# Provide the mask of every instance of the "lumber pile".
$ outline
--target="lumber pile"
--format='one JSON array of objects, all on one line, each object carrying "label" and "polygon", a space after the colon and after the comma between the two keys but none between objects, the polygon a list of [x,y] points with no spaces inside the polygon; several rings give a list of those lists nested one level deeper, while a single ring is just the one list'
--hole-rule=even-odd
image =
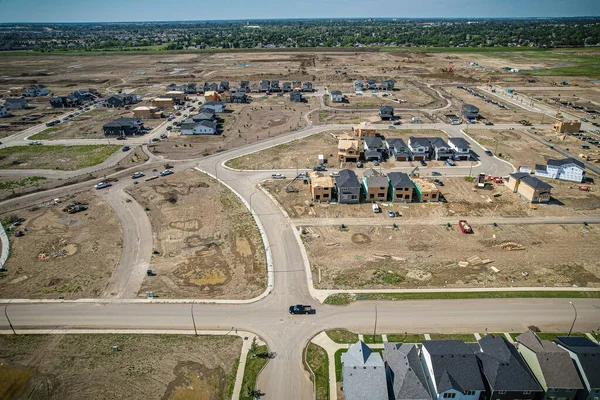
[{"label": "lumber pile", "polygon": [[467,257],[466,261],[461,261],[457,264],[461,267],[474,266],[485,265],[493,262],[492,260],[488,259],[482,259],[478,256],[473,256],[468,258]]},{"label": "lumber pile", "polygon": [[522,245],[518,243],[512,242],[505,242],[501,244],[494,247],[499,247],[503,249],[504,250],[512,251],[515,250],[525,250],[525,247]]}]

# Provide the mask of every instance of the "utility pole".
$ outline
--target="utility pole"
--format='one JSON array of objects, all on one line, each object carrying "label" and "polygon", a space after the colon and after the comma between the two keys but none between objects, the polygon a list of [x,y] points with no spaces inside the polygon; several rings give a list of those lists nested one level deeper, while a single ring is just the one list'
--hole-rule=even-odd
[{"label": "utility pole", "polygon": [[469,178],[471,178],[472,173],[473,161],[470,161],[470,167]]},{"label": "utility pole", "polygon": [[375,322],[374,327],[373,342],[375,343],[376,332],[377,322],[377,305],[375,305]]},{"label": "utility pole", "polygon": [[194,313],[193,311],[195,302],[193,300],[191,308],[191,315],[193,323],[195,334],[195,336],[198,336],[197,330],[195,322]]}]

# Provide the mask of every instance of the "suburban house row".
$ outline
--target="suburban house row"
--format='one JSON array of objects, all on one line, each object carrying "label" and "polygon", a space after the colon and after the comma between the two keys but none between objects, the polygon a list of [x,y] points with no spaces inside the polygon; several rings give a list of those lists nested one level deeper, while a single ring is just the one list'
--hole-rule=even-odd
[{"label": "suburban house row", "polygon": [[312,82],[305,82],[297,81],[280,83],[278,80],[262,80],[262,82],[250,84],[250,81],[240,81],[239,85],[233,86],[227,81],[221,81],[220,83],[212,82],[206,82],[202,84],[188,83],[179,85],[172,83],[166,87],[166,91],[178,91],[187,94],[204,94],[208,92],[213,92],[224,93],[228,91],[235,93],[274,93],[298,91],[303,92],[312,92],[314,91]]},{"label": "suburban house row", "polygon": [[311,172],[310,177],[310,190],[313,201],[326,202],[335,200],[342,204],[357,204],[363,201],[371,202],[382,201],[405,202],[434,202],[440,200],[441,195],[436,185],[426,180],[410,176],[402,172],[391,172],[386,175],[373,169],[366,169],[360,182],[354,170],[344,169],[335,176],[325,176],[317,172]]},{"label": "suburban house row", "polygon": [[502,336],[487,335],[472,344],[457,340],[424,340],[421,345],[385,342],[382,354],[371,350],[362,340],[354,344],[341,356],[344,400],[441,400],[445,399],[464,400],[598,400],[600,396],[600,345],[584,337],[560,337],[554,342],[542,340],[532,331],[527,331],[517,337],[517,344],[510,343]]}]

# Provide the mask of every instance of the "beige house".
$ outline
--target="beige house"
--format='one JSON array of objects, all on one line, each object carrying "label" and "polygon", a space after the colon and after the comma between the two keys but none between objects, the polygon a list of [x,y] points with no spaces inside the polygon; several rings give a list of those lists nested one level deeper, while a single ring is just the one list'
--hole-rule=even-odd
[{"label": "beige house", "polygon": [[147,107],[149,106],[140,106],[133,109],[133,114],[134,118],[143,119],[151,119],[160,118],[161,114],[160,112],[157,112],[157,107],[153,106]]},{"label": "beige house", "polygon": [[551,198],[551,192],[552,186],[549,184],[527,173],[515,173],[510,175],[509,174],[509,179],[505,181],[505,185],[511,189],[514,193],[518,193],[519,196],[532,203],[542,203],[549,202]]},{"label": "beige house", "polygon": [[152,100],[152,106],[161,109],[170,109],[174,108],[175,104],[175,102],[173,98],[156,98]]},{"label": "beige house", "polygon": [[377,131],[375,127],[371,125],[366,122],[362,122],[362,123],[358,125],[353,127],[352,130],[358,137],[363,137],[367,136],[372,137],[376,136]]},{"label": "beige house", "polygon": [[207,91],[204,96],[205,96],[205,101],[222,101],[222,99],[218,92],[214,91]]},{"label": "beige house", "polygon": [[334,186],[334,179],[330,176],[322,176],[316,172],[312,172],[310,175],[310,189],[312,196],[313,201],[327,201],[325,202],[331,201],[333,196]]},{"label": "beige house", "polygon": [[440,194],[438,189],[436,185],[426,180],[419,178],[415,178],[413,181],[419,201],[424,202],[435,202],[439,201]]},{"label": "beige house", "polygon": [[571,120],[573,121],[558,121],[554,124],[553,129],[555,132],[562,133],[577,133],[580,131],[581,127],[581,122],[576,120]]},{"label": "beige house", "polygon": [[371,168],[364,171],[362,182],[362,185],[365,199],[368,201],[386,201],[388,196],[387,196],[389,184],[388,179],[385,175]]},{"label": "beige house", "polygon": [[185,102],[185,93],[181,91],[169,91],[164,95],[166,96],[177,100],[178,102],[183,103]]},{"label": "beige house", "polygon": [[338,161],[343,162],[356,162],[359,160],[360,152],[362,146],[359,139],[355,139],[348,137],[344,137],[339,139],[338,146]]}]

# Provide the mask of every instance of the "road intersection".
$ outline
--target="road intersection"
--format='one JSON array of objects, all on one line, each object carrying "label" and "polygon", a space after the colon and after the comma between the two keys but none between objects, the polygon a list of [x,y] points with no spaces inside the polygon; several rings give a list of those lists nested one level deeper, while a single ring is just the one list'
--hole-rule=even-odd
[{"label": "road intersection", "polygon": [[[296,171],[238,171],[225,166],[226,161],[286,142],[329,130],[347,130],[351,125],[334,125],[316,126],[310,125],[305,129],[199,159],[175,161],[151,158],[146,164],[113,174],[120,179],[112,188],[100,194],[116,212],[123,228],[124,240],[120,262],[102,298],[69,301],[46,300],[1,300],[16,332],[25,332],[29,329],[54,329],[58,328],[87,329],[190,330],[194,329],[227,331],[233,328],[252,332],[260,336],[275,354],[259,377],[258,387],[268,399],[312,399],[312,385],[302,363],[303,348],[312,337],[326,328],[342,328],[362,332],[372,330],[374,320],[373,302],[357,302],[345,307],[319,305],[315,316],[291,316],[286,309],[293,304],[315,304],[315,298],[324,299],[313,286],[309,264],[296,226],[257,184],[275,173],[292,174]],[[264,232],[265,244],[270,255],[271,284],[259,298],[244,302],[233,302],[193,299],[173,300],[136,298],[144,274],[150,262],[152,247],[152,234],[150,222],[144,210],[123,189],[131,183],[128,177],[133,169],[147,172],[167,161],[174,165],[176,170],[195,168],[210,174],[233,189],[245,202]],[[566,299],[481,299],[477,300],[445,300],[378,302],[378,329],[382,332],[482,332],[486,330],[502,332],[523,331],[528,325],[536,325],[548,330],[566,329],[572,320],[572,310]],[[470,141],[475,153],[481,154],[480,161],[471,167],[436,167],[445,174],[459,176],[481,173],[504,176],[513,171],[514,167],[502,160],[484,155],[484,149],[462,132],[459,126],[438,123],[415,125],[410,128],[443,129],[450,137],[463,137]],[[577,299],[579,315],[576,331],[597,329],[600,319],[600,301],[592,299]],[[87,182],[2,202],[0,206],[39,201],[50,198],[67,190],[89,190],[91,183]],[[514,219],[512,223],[558,223],[554,221]],[[127,145],[148,143],[149,137],[128,139]],[[18,139],[7,138],[5,145],[23,144],[20,134]],[[151,138],[162,134],[165,125],[152,131]],[[0,329],[9,329],[8,321],[1,321]],[[599,223],[599,219],[594,217],[588,222]],[[71,144],[89,141],[64,141]],[[29,171],[23,171],[21,176],[28,176]],[[431,169],[423,168],[425,175]],[[107,143],[103,138],[97,143]]]}]

